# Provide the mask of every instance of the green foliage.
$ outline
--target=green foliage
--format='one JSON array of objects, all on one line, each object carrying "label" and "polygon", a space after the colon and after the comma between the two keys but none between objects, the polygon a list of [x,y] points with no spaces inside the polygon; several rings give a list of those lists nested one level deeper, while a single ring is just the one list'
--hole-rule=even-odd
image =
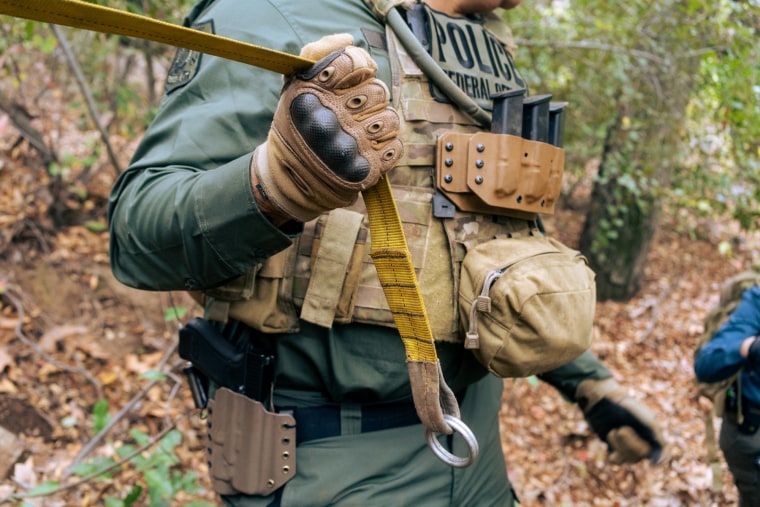
[{"label": "green foliage", "polygon": [[109,471],[109,467],[113,466],[115,462],[111,457],[95,457],[87,461],[79,463],[76,466],[72,467],[72,473],[81,477],[97,476],[98,478],[108,480],[113,478]]},{"label": "green foliage", "polygon": [[[178,467],[180,460],[176,453],[176,449],[182,442],[182,434],[177,430],[171,430],[157,443],[152,442],[151,437],[140,430],[134,429],[129,432],[136,445],[125,444],[115,448],[115,457],[95,457],[74,467],[72,473],[81,477],[89,477],[94,476],[102,480],[112,479],[110,472],[120,460],[126,460],[133,465],[145,486],[136,483],[123,498],[109,496],[104,499],[104,506],[109,507],[130,507],[143,497],[143,493],[147,490],[147,507],[169,507],[178,493],[183,492],[192,494],[200,491],[195,471],[182,472]],[[93,419],[102,421],[104,410],[107,414],[107,403],[99,402],[93,410]],[[53,482],[45,485],[40,485],[38,495],[52,493],[58,485]],[[196,501],[189,504],[198,507],[213,507],[205,502]]]},{"label": "green foliage", "polygon": [[49,481],[40,484],[32,488],[28,491],[27,496],[31,497],[38,496],[44,496],[53,492],[59,487],[58,483],[53,481]]},{"label": "green foliage", "polygon": [[140,375],[140,379],[141,378],[152,381],[158,381],[166,379],[166,374],[158,370],[148,370]]},{"label": "green foliage", "polygon": [[176,320],[179,321],[187,314],[188,310],[186,307],[180,306],[173,306],[165,310],[164,317],[164,321],[168,322]]},{"label": "green foliage", "polygon": [[690,163],[684,164],[676,175],[678,186],[685,189],[685,195],[700,195],[706,201],[699,209],[704,216],[731,214],[744,228],[752,229],[760,226],[760,103],[760,51],[757,41],[760,24],[760,10],[750,2],[721,2],[716,8],[713,20],[715,24],[715,51],[705,55],[702,60],[699,74],[703,84],[692,97],[687,128],[690,146],[694,156]]},{"label": "green foliage", "polygon": [[96,435],[101,431],[107,426],[110,421],[110,415],[108,411],[108,400],[102,399],[97,401],[93,408],[93,430]]},{"label": "green foliage", "polygon": [[89,221],[84,225],[90,232],[97,233],[105,232],[108,229],[107,224],[101,221]]},{"label": "green foliage", "polygon": [[760,188],[760,47],[757,43],[760,13],[756,1],[667,0],[660,2],[641,0],[601,3],[589,0],[542,1],[507,12],[520,49],[516,58],[534,93],[553,93],[556,99],[570,101],[566,128],[567,170],[579,178],[587,161],[596,157],[604,162],[602,178],[615,178],[641,205],[666,198],[705,214],[732,213],[745,228],[758,227]]}]

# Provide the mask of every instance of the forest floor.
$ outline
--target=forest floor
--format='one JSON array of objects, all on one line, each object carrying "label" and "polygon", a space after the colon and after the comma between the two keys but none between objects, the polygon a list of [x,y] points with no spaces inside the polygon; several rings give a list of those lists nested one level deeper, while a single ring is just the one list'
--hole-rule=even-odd
[{"label": "forest floor", "polygon": [[[209,491],[203,438],[206,430],[182,377],[182,364],[176,353],[177,320],[164,316],[171,308],[186,307],[191,316],[199,310],[183,293],[151,293],[128,289],[114,280],[109,270],[104,208],[113,175],[103,168],[88,181],[86,198],[63,203],[68,212],[80,214],[63,227],[49,219],[53,208],[61,205],[51,194],[50,174],[37,168],[30,149],[0,113],[0,504],[39,506],[178,506],[215,504],[215,496]],[[716,301],[719,282],[747,266],[760,249],[760,238],[742,233],[730,221],[712,222],[694,218],[687,210],[665,210],[646,262],[641,288],[630,302],[599,302],[592,350],[607,364],[621,384],[655,413],[669,444],[669,456],[662,464],[609,465],[605,445],[591,433],[581,414],[548,385],[528,379],[506,380],[501,418],[504,451],[510,476],[523,506],[735,506],[736,494],[725,464],[722,490],[711,493],[712,475],[706,459],[704,405],[698,398],[693,378],[692,349],[702,329],[702,317]],[[584,213],[579,210],[563,209],[546,221],[549,231],[569,245],[576,246]],[[731,256],[721,252],[720,244],[731,245]],[[125,158],[133,147],[118,147]],[[78,145],[75,140],[60,139],[61,144]],[[162,494],[174,499],[168,502],[156,500]],[[160,446],[151,444],[163,435]],[[107,474],[98,472],[110,463]]]}]

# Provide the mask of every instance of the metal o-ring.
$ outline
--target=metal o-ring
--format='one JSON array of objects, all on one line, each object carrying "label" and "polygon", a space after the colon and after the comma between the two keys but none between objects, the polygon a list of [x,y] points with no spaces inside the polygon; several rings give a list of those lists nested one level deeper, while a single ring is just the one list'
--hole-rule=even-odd
[{"label": "metal o-ring", "polygon": [[478,456],[479,448],[476,437],[467,425],[459,419],[447,414],[443,414],[443,419],[453,430],[461,435],[468,447],[470,452],[468,457],[459,457],[451,453],[443,447],[436,437],[436,434],[428,429],[425,430],[425,436],[427,443],[434,455],[444,463],[455,468],[464,468],[472,464]]}]

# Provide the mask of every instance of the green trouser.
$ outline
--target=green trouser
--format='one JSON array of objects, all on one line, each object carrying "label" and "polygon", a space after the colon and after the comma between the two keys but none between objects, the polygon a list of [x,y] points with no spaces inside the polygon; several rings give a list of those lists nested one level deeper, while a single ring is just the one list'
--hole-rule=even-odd
[{"label": "green trouser", "polygon": [[[293,507],[345,506],[370,507],[442,507],[449,506],[512,507],[517,503],[507,476],[499,431],[498,414],[500,408],[503,380],[490,375],[468,387],[461,406],[462,420],[472,429],[478,440],[480,452],[475,464],[463,469],[451,468],[438,460],[426,445],[422,424],[384,430],[308,441],[297,448],[297,475],[276,494],[267,497],[233,496],[223,498],[226,505],[252,507],[274,506]],[[454,436],[453,454],[466,457],[468,450],[461,438]],[[439,437],[446,447],[447,437]]]},{"label": "green trouser", "polygon": [[739,507],[760,507],[760,457],[760,430],[750,434],[740,431],[735,421],[729,417],[723,417],[720,435],[720,446],[739,492],[740,500]]}]

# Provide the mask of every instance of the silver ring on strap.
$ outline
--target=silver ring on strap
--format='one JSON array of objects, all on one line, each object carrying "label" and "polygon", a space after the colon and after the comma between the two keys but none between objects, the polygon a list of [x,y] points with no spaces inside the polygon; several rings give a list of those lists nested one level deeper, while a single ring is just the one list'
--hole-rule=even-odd
[{"label": "silver ring on strap", "polygon": [[436,434],[428,429],[425,430],[425,437],[428,445],[436,457],[446,464],[455,468],[465,468],[472,464],[478,456],[479,448],[476,437],[467,425],[459,419],[448,414],[444,414],[443,419],[453,430],[461,435],[469,449],[469,456],[465,457],[459,457],[451,453],[446,449],[442,445],[436,437]]}]

